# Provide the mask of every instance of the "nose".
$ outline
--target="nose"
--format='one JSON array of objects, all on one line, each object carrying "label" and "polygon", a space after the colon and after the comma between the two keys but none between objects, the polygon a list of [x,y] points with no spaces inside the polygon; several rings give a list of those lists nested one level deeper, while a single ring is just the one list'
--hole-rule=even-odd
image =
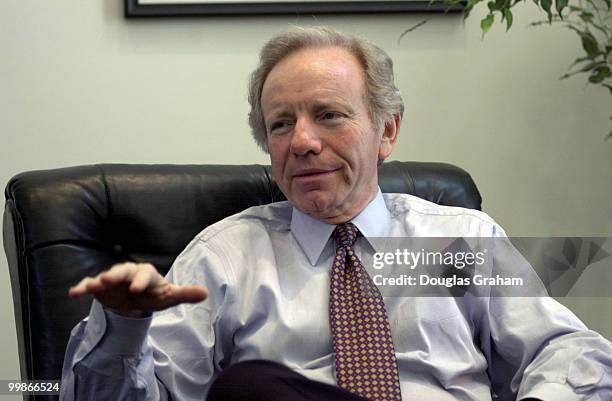
[{"label": "nose", "polygon": [[321,152],[321,142],[316,128],[316,124],[309,119],[305,117],[303,118],[299,118],[296,122],[291,140],[290,152],[298,156],[305,156],[309,153],[317,154]]}]

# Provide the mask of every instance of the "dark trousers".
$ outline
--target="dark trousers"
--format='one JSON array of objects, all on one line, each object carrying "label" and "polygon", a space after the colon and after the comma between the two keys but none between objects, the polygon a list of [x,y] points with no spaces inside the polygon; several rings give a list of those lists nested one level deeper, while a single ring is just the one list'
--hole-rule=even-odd
[{"label": "dark trousers", "polygon": [[367,399],[356,395],[332,385],[311,380],[278,363],[260,360],[242,362],[233,365],[223,371],[213,382],[206,401],[333,401],[341,400],[348,401],[368,401]]}]

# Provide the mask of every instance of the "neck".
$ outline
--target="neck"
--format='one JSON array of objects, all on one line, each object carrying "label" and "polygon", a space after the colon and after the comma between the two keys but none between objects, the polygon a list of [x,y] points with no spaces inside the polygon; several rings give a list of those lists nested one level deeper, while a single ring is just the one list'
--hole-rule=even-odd
[{"label": "neck", "polygon": [[337,214],[332,215],[324,216],[314,214],[309,214],[310,216],[323,222],[332,225],[336,225],[348,222],[352,220],[364,210],[376,196],[378,192],[377,187],[372,191],[369,197],[364,198],[361,202],[357,203],[350,208]]}]

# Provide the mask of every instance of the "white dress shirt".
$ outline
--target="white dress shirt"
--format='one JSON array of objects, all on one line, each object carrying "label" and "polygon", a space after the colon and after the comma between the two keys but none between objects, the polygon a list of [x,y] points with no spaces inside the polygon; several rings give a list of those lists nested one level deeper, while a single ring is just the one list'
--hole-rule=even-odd
[{"label": "white dress shirt", "polygon": [[[278,362],[314,380],[335,384],[334,357],[328,309],[329,271],[335,251],[332,235],[335,227],[307,216],[285,202],[250,208],[207,228],[198,235],[178,257],[166,278],[176,284],[206,285],[210,298],[198,304],[185,304],[155,313],[152,318],[132,319],[113,314],[94,301],[89,317],[74,328],[66,353],[60,400],[156,400],[167,396],[176,401],[203,401],[213,378],[226,367],[244,360],[263,359]],[[612,345],[596,333],[587,330],[573,314],[551,298],[480,298],[467,296],[427,298],[403,297],[385,298],[398,364],[403,399],[409,401],[491,400],[493,392],[504,401],[534,397],[549,401],[612,400]],[[364,236],[354,245],[358,256],[373,249],[367,237],[497,237],[505,234],[485,213],[461,208],[440,206],[407,194],[380,194],[352,221]]]}]

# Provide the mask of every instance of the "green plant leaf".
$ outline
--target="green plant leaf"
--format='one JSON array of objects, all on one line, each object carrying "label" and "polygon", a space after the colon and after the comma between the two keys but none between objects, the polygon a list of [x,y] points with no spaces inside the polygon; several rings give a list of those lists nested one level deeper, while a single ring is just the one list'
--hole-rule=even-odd
[{"label": "green plant leaf", "polygon": [[[580,38],[586,57],[577,57],[568,68],[567,73],[559,78],[563,79],[578,74],[586,74],[589,83],[604,86],[612,96],[612,25],[609,25],[612,21],[612,0],[583,0],[573,1],[571,5],[569,0],[531,0],[539,7],[546,12],[546,21],[531,22],[528,26],[535,26],[546,24],[560,23],[567,29],[573,30]],[[487,4],[488,12],[480,22],[483,39],[495,22],[495,13],[499,11],[502,26],[505,22],[507,32],[512,27],[514,16],[510,8],[526,0],[467,0],[467,4],[464,10],[464,20],[468,16],[475,6],[481,2]],[[612,132],[610,132],[605,139],[612,139]],[[442,0],[446,3],[460,0]]]},{"label": "green plant leaf", "polygon": [[579,16],[580,19],[587,23],[592,22],[593,16],[593,14],[589,12],[585,11],[583,11]]},{"label": "green plant leaf", "polygon": [[497,10],[501,10],[506,9],[510,7],[510,3],[509,0],[495,0],[495,6]]},{"label": "green plant leaf", "polygon": [[494,15],[490,13],[486,17],[482,19],[480,24],[481,26],[482,34],[483,39],[485,37],[484,36],[489,30],[493,24],[494,22]]},{"label": "green plant leaf", "polygon": [[592,6],[588,9],[592,9],[599,13],[601,11],[603,11],[603,8],[601,4],[600,5],[600,1],[602,1],[606,3],[606,7],[609,11],[609,7],[608,5],[610,1],[610,0],[587,0],[585,1],[591,5]]},{"label": "green plant leaf", "polygon": [[567,68],[570,69],[575,65],[588,60],[591,60],[591,57],[582,57],[575,59],[573,63]]},{"label": "green plant leaf", "polygon": [[513,23],[513,15],[510,9],[508,8],[507,8],[503,10],[503,16],[505,17],[506,21],[506,31],[508,31],[511,27]]},{"label": "green plant leaf", "polygon": [[600,83],[605,79],[612,76],[612,72],[611,72],[609,67],[598,67],[589,78],[589,82],[590,82],[595,84]]},{"label": "green plant leaf", "polygon": [[[538,21],[528,24],[528,27],[534,27],[542,25],[550,25],[550,22],[547,20],[541,20],[543,21]],[[554,22],[557,17],[553,17],[553,20]]]},{"label": "green plant leaf", "polygon": [[464,10],[463,17],[464,15],[464,20],[469,16],[472,10],[475,5],[482,1],[483,0],[468,0],[468,1]]},{"label": "green plant leaf", "polygon": [[610,30],[606,27],[604,27],[596,23],[591,20],[591,21],[588,22],[589,25],[598,30],[604,34],[604,36],[608,37],[609,36],[609,32],[612,33],[612,30]]},{"label": "green plant leaf", "polygon": [[582,30],[571,24],[567,24],[566,27],[576,32],[581,38],[583,48],[588,54],[589,58],[593,58],[600,54],[600,50],[596,38],[587,30]]},{"label": "green plant leaf", "polygon": [[572,71],[565,74],[558,79],[562,80],[570,77],[579,73],[582,73],[591,71],[598,67],[605,65],[607,63],[600,61],[596,62],[593,62],[577,70]]},{"label": "green plant leaf", "polygon": [[608,64],[604,61],[594,61],[579,69],[581,70],[575,71],[578,72],[588,72],[595,69],[604,67]]},{"label": "green plant leaf", "polygon": [[589,32],[585,32],[577,30],[581,38],[583,48],[589,56],[595,56],[599,53],[599,49],[597,41],[593,35]]},{"label": "green plant leaf", "polygon": [[552,4],[552,0],[541,0],[540,5],[541,3],[541,6],[546,12],[548,16],[549,22],[552,22],[552,14],[551,10]]},{"label": "green plant leaf", "polygon": [[558,14],[561,19],[563,18],[562,13],[563,9],[567,7],[569,2],[569,0],[556,0],[555,3],[556,9]]},{"label": "green plant leaf", "polygon": [[597,4],[592,0],[585,0],[586,2],[590,4],[592,9],[597,10],[601,9],[600,8],[598,4]]}]

